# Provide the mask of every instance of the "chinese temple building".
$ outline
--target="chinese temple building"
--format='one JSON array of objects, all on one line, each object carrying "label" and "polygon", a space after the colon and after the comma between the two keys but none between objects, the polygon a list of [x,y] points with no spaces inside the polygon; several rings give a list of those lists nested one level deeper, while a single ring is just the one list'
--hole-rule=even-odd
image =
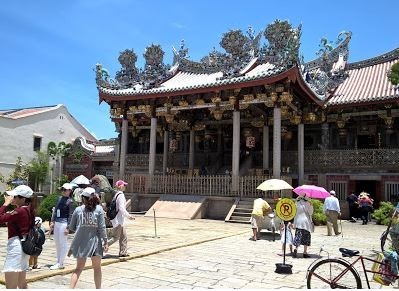
[{"label": "chinese temple building", "polygon": [[[276,21],[257,34],[250,28],[247,33],[235,29],[223,34],[220,44],[225,52],[214,50],[197,62],[190,59],[183,41],[179,50],[174,49],[174,62],[170,67],[163,63],[164,53],[159,45],[148,46],[144,54],[145,64],[143,69],[136,68],[137,54],[132,50],[122,51],[118,59],[122,67],[113,80],[101,64],[96,64],[96,79],[100,102],[108,102],[111,118],[120,134],[112,155],[96,155],[99,163],[98,170],[107,167],[114,178],[121,178],[129,181],[128,192],[145,194],[183,194],[242,198],[258,196],[256,186],[268,178],[282,178],[295,186],[303,184],[315,184],[336,191],[340,200],[345,200],[350,191],[369,193],[377,201],[397,201],[399,190],[399,141],[397,116],[399,116],[399,87],[390,83],[387,74],[394,63],[399,62],[399,49],[357,63],[348,63],[351,32],[340,33],[336,47],[323,38],[316,60],[304,62],[300,55],[301,27],[294,27],[286,21]],[[98,171],[94,162],[93,171]]]}]

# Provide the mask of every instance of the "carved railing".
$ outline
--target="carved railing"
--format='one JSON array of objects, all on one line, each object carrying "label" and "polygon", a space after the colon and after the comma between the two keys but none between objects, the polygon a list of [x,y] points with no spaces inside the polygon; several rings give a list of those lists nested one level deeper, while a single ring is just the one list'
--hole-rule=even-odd
[{"label": "carved railing", "polygon": [[[191,195],[214,196],[250,197],[257,197],[261,191],[255,188],[264,181],[270,178],[269,176],[251,176],[239,177],[239,182],[238,191],[234,191],[232,187],[233,178],[229,176],[198,176],[168,175],[153,175],[155,176],[144,175],[126,174],[123,179],[128,182],[127,188],[127,192],[136,193],[159,194],[172,194]],[[268,192],[263,194],[268,198],[272,198],[277,193]],[[291,191],[285,189],[280,195],[290,196]],[[291,184],[291,178],[287,177],[281,177]]]},{"label": "carved railing", "polygon": [[[305,172],[321,172],[353,170],[369,169],[371,168],[389,170],[399,170],[399,149],[393,148],[391,149],[366,149],[318,150],[307,150],[304,152]],[[289,167],[289,173],[297,172],[298,164],[298,155],[297,151],[282,151],[281,158],[282,173],[286,172],[287,167]],[[142,167],[143,168],[148,167],[149,155],[143,154],[129,154],[127,157],[127,167],[136,168]],[[174,153],[169,155],[168,162],[168,167],[184,168],[188,168],[188,153]],[[211,165],[215,163],[218,158],[218,153],[195,153],[195,167],[198,168],[202,165]],[[262,168],[262,152],[253,152],[253,168]],[[162,169],[163,154],[156,154],[156,169]],[[227,167],[231,161],[231,157],[226,154],[224,163]],[[269,153],[270,165],[272,168],[272,151]]]},{"label": "carved railing", "polygon": [[[389,170],[399,170],[399,149],[393,148],[391,149],[362,149],[318,150],[306,150],[304,153],[304,162],[305,172],[310,172],[315,171],[322,172],[346,170],[350,170],[367,169],[371,168]],[[298,165],[298,155],[297,151],[282,151],[281,158],[281,162],[282,168],[290,167],[291,172],[296,172]],[[256,163],[256,167],[262,167],[262,152],[256,152],[253,159]],[[270,165],[272,165],[272,151],[269,155],[270,161]]]}]

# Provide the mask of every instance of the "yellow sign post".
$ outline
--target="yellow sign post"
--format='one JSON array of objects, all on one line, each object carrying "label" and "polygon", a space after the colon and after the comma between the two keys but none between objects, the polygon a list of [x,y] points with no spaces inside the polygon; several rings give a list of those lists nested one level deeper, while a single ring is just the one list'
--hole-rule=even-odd
[{"label": "yellow sign post", "polygon": [[288,221],[292,220],[295,217],[296,213],[296,206],[294,201],[288,198],[283,198],[278,201],[278,202],[276,206],[276,211],[277,215],[280,219],[284,221],[285,226],[284,231],[284,244],[283,259],[283,263],[276,263],[276,268],[275,272],[277,273],[286,274],[292,274],[292,265],[288,264],[285,263],[286,249],[286,239],[287,235]]},{"label": "yellow sign post", "polygon": [[296,213],[296,206],[294,201],[288,198],[283,198],[279,200],[276,206],[276,212],[279,218],[283,220],[284,221],[289,221],[293,219],[295,217]]}]

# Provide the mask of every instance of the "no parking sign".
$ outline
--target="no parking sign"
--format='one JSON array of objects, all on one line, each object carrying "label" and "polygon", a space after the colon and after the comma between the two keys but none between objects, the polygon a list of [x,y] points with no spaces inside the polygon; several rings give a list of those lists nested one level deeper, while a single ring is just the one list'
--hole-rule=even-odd
[{"label": "no parking sign", "polygon": [[296,213],[296,206],[294,201],[288,198],[281,198],[283,199],[279,200],[276,206],[276,212],[279,218],[283,220],[284,221],[289,221],[293,219],[295,217]]}]

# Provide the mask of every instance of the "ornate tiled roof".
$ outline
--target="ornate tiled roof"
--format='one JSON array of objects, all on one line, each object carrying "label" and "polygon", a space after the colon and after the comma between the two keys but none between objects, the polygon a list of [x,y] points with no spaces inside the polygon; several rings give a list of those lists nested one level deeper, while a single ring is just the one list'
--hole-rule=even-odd
[{"label": "ornate tiled roof", "polygon": [[[116,75],[115,79],[110,78],[110,74],[100,64],[96,64],[96,82],[100,93],[116,96],[132,96],[164,93],[226,85],[265,78],[279,74],[297,65],[298,61],[301,26],[294,28],[286,21],[277,20],[263,30],[256,34],[250,27],[246,34],[239,30],[231,30],[223,34],[220,45],[226,52],[220,52],[215,49],[198,62],[188,60],[188,50],[184,46],[184,41],[179,50],[174,49],[174,62],[171,68],[163,63],[163,52],[159,45],[152,45],[147,48],[144,55],[146,61],[144,69],[136,69],[135,64],[137,57],[133,50],[126,50],[121,53],[119,58],[122,68]],[[261,46],[262,34],[269,44]]]},{"label": "ornate tiled roof", "polygon": [[390,70],[393,64],[399,62],[399,48],[377,57],[354,63],[348,64],[346,70],[348,77],[343,83],[339,85],[327,102],[327,106],[340,105],[344,105],[364,103],[370,103],[399,98],[399,86],[394,86],[388,79],[387,74]]},{"label": "ornate tiled roof", "polygon": [[187,90],[193,89],[208,88],[224,85],[244,82],[259,79],[276,75],[285,71],[285,68],[276,68],[272,65],[266,64],[253,72],[251,71],[242,76],[229,79],[219,79],[223,72],[219,72],[211,74],[198,74],[183,72],[179,72],[170,79],[160,85],[159,87],[151,89],[136,88],[119,89],[99,88],[100,92],[112,95],[122,96],[131,95],[146,95],[160,93],[164,93]]}]

